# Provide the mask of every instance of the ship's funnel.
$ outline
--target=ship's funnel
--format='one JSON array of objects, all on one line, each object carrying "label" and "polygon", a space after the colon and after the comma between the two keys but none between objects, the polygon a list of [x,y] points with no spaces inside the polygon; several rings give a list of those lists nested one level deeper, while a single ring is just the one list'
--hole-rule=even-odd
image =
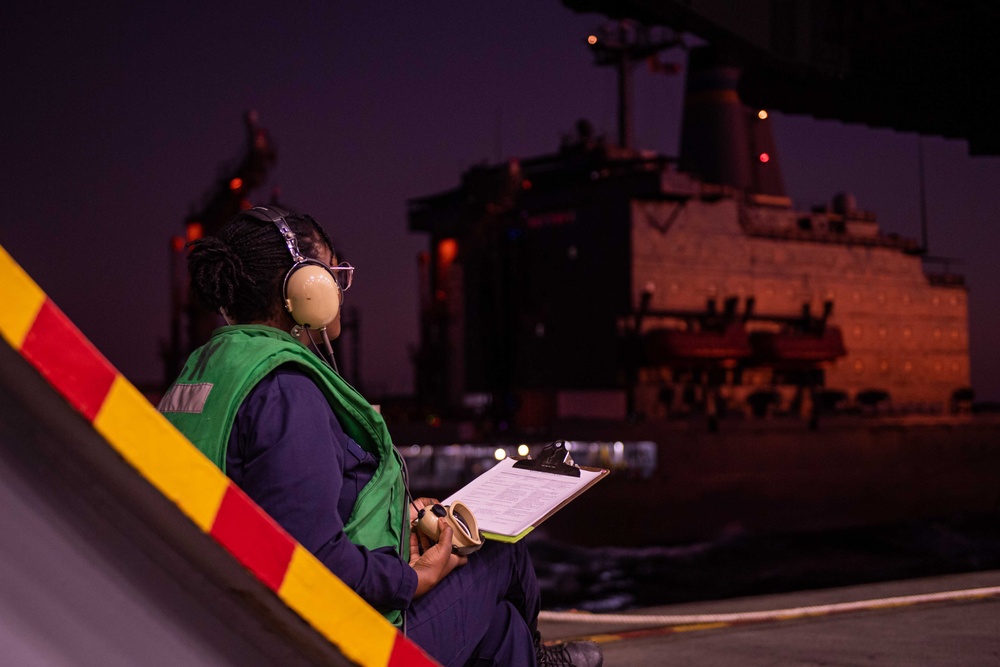
[{"label": "ship's funnel", "polygon": [[681,141],[681,170],[694,174],[709,183],[726,185],[757,194],[785,196],[775,143],[766,110],[751,109],[741,102],[737,90],[742,70],[710,47],[700,47],[690,52]]}]

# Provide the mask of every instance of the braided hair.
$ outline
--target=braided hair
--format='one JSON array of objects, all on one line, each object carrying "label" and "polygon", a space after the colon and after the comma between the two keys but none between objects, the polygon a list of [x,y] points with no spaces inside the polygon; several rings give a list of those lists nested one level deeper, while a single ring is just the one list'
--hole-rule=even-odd
[{"label": "braided hair", "polygon": [[[224,310],[229,317],[239,323],[262,322],[278,316],[281,311],[282,280],[294,262],[282,236],[275,224],[241,213],[226,223],[216,236],[206,237],[189,243],[188,265],[192,293],[201,305],[212,311]],[[306,257],[317,258],[323,244],[335,255],[333,244],[324,229],[308,214],[290,213],[284,217],[290,229],[295,233],[300,251]]]}]

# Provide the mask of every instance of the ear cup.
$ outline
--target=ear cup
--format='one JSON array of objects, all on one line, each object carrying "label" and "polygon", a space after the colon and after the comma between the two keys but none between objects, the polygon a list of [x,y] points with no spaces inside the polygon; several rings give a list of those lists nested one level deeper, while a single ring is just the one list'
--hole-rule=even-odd
[{"label": "ear cup", "polygon": [[452,542],[452,552],[464,557],[482,548],[484,538],[478,527],[478,522],[468,507],[459,501],[455,501],[451,506],[444,506],[437,504],[420,510],[417,516],[417,528],[434,541],[439,541],[440,533],[438,522],[442,518],[451,525],[453,531]]},{"label": "ear cup", "polygon": [[284,287],[285,306],[292,317],[299,325],[313,329],[321,329],[332,323],[339,313],[342,297],[340,288],[330,271],[320,263],[306,261],[291,269],[285,280]]}]

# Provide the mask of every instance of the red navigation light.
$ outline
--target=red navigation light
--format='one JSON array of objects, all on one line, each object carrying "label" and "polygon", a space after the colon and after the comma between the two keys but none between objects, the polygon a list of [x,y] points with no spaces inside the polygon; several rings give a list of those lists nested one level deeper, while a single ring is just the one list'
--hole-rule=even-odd
[{"label": "red navigation light", "polygon": [[759,158],[760,162],[764,163],[768,162],[770,158],[768,153],[760,153]]},{"label": "red navigation light", "polygon": [[186,231],[187,241],[191,242],[202,238],[204,233],[203,226],[200,222],[194,221],[189,221],[187,224]]},{"label": "red navigation light", "polygon": [[230,189],[235,191],[241,189],[243,185],[243,181],[240,177],[236,177],[231,180],[229,184]]},{"label": "red navigation light", "polygon": [[524,179],[521,184],[522,188],[525,190],[530,190],[532,187],[532,183],[529,179]]}]

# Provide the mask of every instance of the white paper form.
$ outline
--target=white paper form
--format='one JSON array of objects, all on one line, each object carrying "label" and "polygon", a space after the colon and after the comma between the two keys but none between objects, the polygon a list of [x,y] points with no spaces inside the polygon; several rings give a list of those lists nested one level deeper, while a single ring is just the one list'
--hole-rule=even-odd
[{"label": "white paper form", "polygon": [[589,485],[601,473],[581,469],[579,477],[513,468],[515,460],[508,457],[445,500],[444,505],[460,501],[470,508],[475,516],[482,531],[512,537],[517,536],[536,523],[561,504]]}]

